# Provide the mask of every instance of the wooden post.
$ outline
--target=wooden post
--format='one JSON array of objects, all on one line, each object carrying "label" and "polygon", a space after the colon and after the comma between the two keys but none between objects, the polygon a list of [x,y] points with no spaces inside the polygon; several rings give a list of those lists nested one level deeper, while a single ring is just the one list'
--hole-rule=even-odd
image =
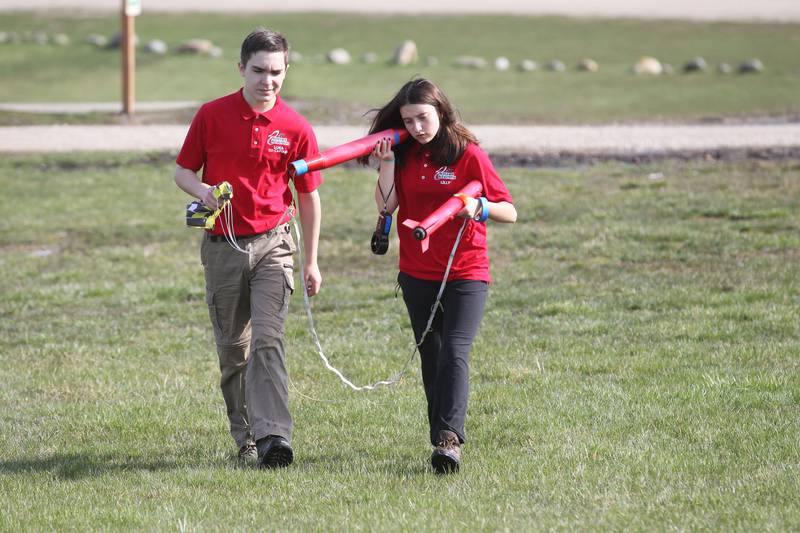
[{"label": "wooden post", "polygon": [[138,12],[131,11],[130,0],[122,0],[122,19],[121,23],[122,29],[121,41],[122,61],[122,82],[123,114],[131,117],[135,112],[135,30],[134,19]]}]

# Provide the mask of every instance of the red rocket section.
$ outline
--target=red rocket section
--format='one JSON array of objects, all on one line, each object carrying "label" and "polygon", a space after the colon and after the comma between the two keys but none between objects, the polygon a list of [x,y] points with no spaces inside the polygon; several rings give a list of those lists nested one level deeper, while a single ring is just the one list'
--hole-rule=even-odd
[{"label": "red rocket section", "polygon": [[378,141],[387,137],[391,138],[393,146],[404,142],[409,135],[407,130],[387,129],[326,150],[306,160],[301,159],[290,163],[289,168],[289,173],[292,178],[302,175],[308,172],[320,170],[334,166],[356,158],[370,154]]},{"label": "red rocket section", "polygon": [[422,241],[421,244],[423,253],[427,251],[429,246],[429,236],[446,222],[451,219],[464,207],[465,203],[459,196],[464,195],[475,198],[479,197],[482,192],[482,185],[478,180],[473,180],[468,183],[451,198],[446,201],[438,208],[424,219],[419,222],[410,219],[406,219],[403,223],[403,225],[412,229],[414,237],[418,240]]}]

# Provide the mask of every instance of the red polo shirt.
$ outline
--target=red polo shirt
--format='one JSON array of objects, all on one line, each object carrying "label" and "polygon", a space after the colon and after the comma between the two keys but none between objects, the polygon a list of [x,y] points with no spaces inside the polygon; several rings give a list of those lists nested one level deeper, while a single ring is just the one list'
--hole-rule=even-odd
[{"label": "red polo shirt", "polygon": [[[308,122],[278,97],[273,108],[265,113],[255,112],[245,100],[241,89],[234,93],[202,105],[193,120],[176,161],[179,166],[198,172],[202,167],[202,182],[213,185],[227,180],[233,187],[233,205],[234,234],[239,235],[262,233],[289,219],[285,214],[293,199],[287,171],[290,161],[307,158],[318,153],[316,137]],[[297,192],[313,192],[323,181],[319,172],[310,172],[294,180]],[[215,235],[223,233],[219,221],[212,231]]]},{"label": "red polo shirt", "polygon": [[[513,204],[513,198],[495,170],[487,154],[477,145],[470,143],[461,158],[452,166],[440,166],[432,162],[430,153],[416,141],[410,140],[412,144],[400,164],[395,178],[399,203],[398,222],[397,226],[400,243],[399,267],[402,272],[420,279],[441,281],[456,237],[464,219],[455,217],[444,224],[429,237],[430,243],[428,251],[422,254],[420,242],[413,237],[412,229],[401,224],[407,219],[421,221],[472,180],[479,180],[483,187],[483,195],[491,202],[505,201]],[[448,280],[458,279],[491,281],[486,238],[486,224],[474,221],[468,221],[455,255]]]}]

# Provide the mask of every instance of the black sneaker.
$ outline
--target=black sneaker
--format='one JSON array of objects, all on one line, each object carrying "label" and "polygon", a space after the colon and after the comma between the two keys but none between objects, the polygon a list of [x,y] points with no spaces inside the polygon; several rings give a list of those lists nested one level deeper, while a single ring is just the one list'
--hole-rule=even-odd
[{"label": "black sneaker", "polygon": [[289,466],[293,461],[293,451],[287,440],[280,436],[270,435],[257,441],[258,456],[260,459],[259,466],[262,468],[280,468]]}]

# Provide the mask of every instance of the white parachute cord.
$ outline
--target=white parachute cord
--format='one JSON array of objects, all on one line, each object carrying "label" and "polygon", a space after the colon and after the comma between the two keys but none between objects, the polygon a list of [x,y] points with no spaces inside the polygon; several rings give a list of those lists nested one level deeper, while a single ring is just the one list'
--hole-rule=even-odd
[{"label": "white parachute cord", "polygon": [[229,245],[235,250],[245,254],[249,254],[248,250],[241,248],[236,239],[233,222],[233,212],[232,203],[229,201],[223,206],[220,221],[221,228],[224,236]]},{"label": "white parachute cord", "polygon": [[328,359],[325,355],[317,334],[311,310],[310,299],[305,288],[305,278],[302,241],[296,220],[292,219],[297,245],[300,252],[300,271],[303,288],[304,306],[308,322],[308,327],[319,356],[327,369],[335,374],[343,383],[354,391],[373,390],[382,385],[391,385],[397,383],[407,371],[410,363],[427,335],[431,331],[433,322],[436,312],[440,306],[440,302],[452,264],[456,250],[469,219],[465,219],[458,233],[449,257],[446,269],[435,301],[431,309],[431,314],[428,320],[426,328],[407,361],[399,371],[385,380],[378,381],[371,384],[359,386],[355,385],[348,379],[338,369],[331,365]]},{"label": "white parachute cord", "polygon": [[444,276],[435,301],[432,306],[430,315],[425,329],[418,343],[416,343],[416,349],[418,349],[424,341],[426,336],[432,329],[432,324],[437,310],[440,306],[440,302],[452,264],[457,247],[460,242],[463,232],[469,220],[470,219],[464,219],[458,233],[453,247],[450,254]]}]

